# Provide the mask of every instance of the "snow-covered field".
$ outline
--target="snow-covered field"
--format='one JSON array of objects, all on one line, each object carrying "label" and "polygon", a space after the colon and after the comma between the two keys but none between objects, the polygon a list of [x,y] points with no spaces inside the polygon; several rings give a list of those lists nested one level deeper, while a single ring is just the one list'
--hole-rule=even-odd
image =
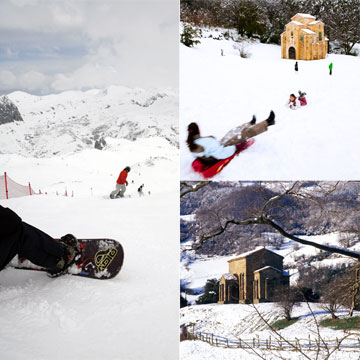
[{"label": "snow-covered field", "polygon": [[[245,50],[252,55],[248,58],[240,58],[238,50],[233,49],[233,40],[215,40],[207,37],[211,34],[219,37],[219,32],[203,29],[203,37],[200,44],[190,49],[181,44],[180,53],[180,136],[181,158],[181,180],[199,180],[200,176],[192,171],[190,165],[193,158],[186,145],[187,127],[190,122],[198,123],[202,137],[211,135],[219,139],[229,130],[251,119],[254,113],[259,121],[268,117],[270,110],[274,110],[276,115],[276,125],[269,128],[267,132],[258,136],[254,145],[235,158],[214,180],[281,180],[306,179],[337,180],[359,179],[360,173],[357,163],[360,155],[360,150],[357,137],[360,131],[356,96],[360,91],[360,57],[330,54],[326,59],[314,61],[299,61],[299,72],[294,71],[295,61],[280,58],[280,46],[256,43],[248,44]],[[286,104],[291,93],[297,94],[298,90],[306,91],[307,95],[308,105],[298,110],[287,109]],[[334,65],[333,76],[328,75],[328,66],[331,61]],[[225,57],[220,55],[223,48]]]},{"label": "snow-covered field", "polygon": [[[233,304],[222,305],[214,304],[187,307],[180,309],[180,324],[185,324],[191,331],[195,330],[196,333],[211,334],[216,338],[222,338],[237,342],[241,339],[251,343],[253,339],[262,341],[271,340],[276,344],[276,339],[281,339],[271,331],[255,310],[253,305]],[[293,317],[299,317],[298,321],[284,329],[278,330],[278,333],[286,339],[292,342],[299,338],[301,343],[307,344],[309,337],[314,344],[318,336],[317,328],[314,318],[315,316],[317,322],[330,317],[327,312],[323,310],[319,304],[310,304],[302,303],[294,308]],[[250,349],[245,350],[239,349],[229,349],[217,347],[198,341],[182,341],[180,347],[180,359],[189,360],[212,359],[239,359],[243,358],[256,359],[260,358],[254,355]],[[283,318],[280,308],[274,303],[264,303],[255,306],[263,318],[270,324],[279,319]],[[296,352],[288,351],[262,351],[255,348],[265,359],[304,359],[302,355]],[[341,338],[346,334],[341,330],[334,330],[330,328],[320,327],[321,338],[329,343]],[[359,359],[357,350],[346,349],[335,354],[331,359]],[[358,332],[354,331],[350,338],[343,341],[344,345],[357,345]],[[337,314],[340,318],[346,314],[346,310],[340,310]],[[315,358],[316,352],[309,352],[310,358]],[[326,354],[324,349],[322,355]]]},{"label": "snow-covered field", "polygon": [[[214,360],[222,359],[233,360],[245,359],[250,360],[258,360],[260,357],[254,354],[251,350],[233,349],[220,348],[214,347],[206,343],[198,341],[186,341],[181,344],[180,357],[181,360],[201,360],[205,359]],[[280,359],[295,360],[303,360],[304,356],[296,352],[277,352],[273,351],[272,354],[259,352],[263,359],[268,360],[276,360]],[[358,354],[355,352],[340,352],[335,354],[330,358],[333,360],[353,360],[358,359]],[[311,356],[316,357],[316,351],[306,355],[311,358]]]},{"label": "snow-covered field", "polygon": [[[33,157],[41,154],[41,146],[31,146],[31,141],[20,137],[27,125],[22,123],[3,125],[0,131],[9,130],[4,138],[4,131],[0,134],[7,144],[11,144],[11,132],[18,145],[8,148],[1,148],[0,161],[1,175],[5,170],[14,181],[26,185],[29,180],[35,191],[41,190],[43,194],[0,201],[1,205],[12,209],[26,221],[57,238],[69,232],[80,238],[106,237],[116,239],[123,245],[125,256],[123,268],[117,278],[102,281],[66,275],[55,279],[48,278],[45,273],[19,270],[9,267],[0,272],[0,351],[2,359],[116,359],[178,359],[178,232],[179,201],[178,196],[178,148],[161,134],[144,134],[135,141],[125,139],[118,133],[112,138],[108,132],[106,140],[109,145],[104,151],[96,150],[91,146],[75,149],[81,141],[71,139],[68,144],[58,140],[66,126],[53,127],[50,134],[46,134],[47,117],[42,123],[40,115],[27,118],[24,123],[36,125],[42,133],[38,134],[45,156]],[[113,190],[120,171],[127,165],[132,166],[128,178],[129,185],[124,199],[109,200],[109,193]],[[79,126],[79,132],[84,134],[97,126],[100,122],[94,108],[92,112],[95,123],[91,122],[88,128]],[[169,111],[169,130],[176,116],[177,106],[169,107],[163,111]],[[134,118],[144,108],[133,105],[127,116]],[[143,183],[145,196],[139,197],[136,189]],[[60,154],[52,157],[50,152],[53,142]],[[142,115],[148,123],[155,124],[147,113]],[[76,133],[73,122],[67,124],[69,131]],[[70,196],[74,191],[74,197],[64,197],[65,187]],[[61,103],[61,98],[55,101]]]}]

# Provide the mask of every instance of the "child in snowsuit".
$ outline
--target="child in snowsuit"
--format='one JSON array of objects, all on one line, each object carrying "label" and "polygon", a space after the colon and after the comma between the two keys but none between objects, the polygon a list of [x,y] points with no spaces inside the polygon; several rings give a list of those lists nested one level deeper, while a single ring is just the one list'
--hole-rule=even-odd
[{"label": "child in snowsuit", "polygon": [[14,212],[8,208],[0,206],[0,271],[17,255],[21,258],[25,258],[29,260],[34,264],[48,269],[48,275],[54,277],[63,274],[70,265],[73,264],[78,253],[78,245],[77,240],[73,235],[69,234],[62,237],[59,242],[40,230],[26,223]]},{"label": "child in snowsuit", "polygon": [[299,96],[298,98],[293,94],[290,95],[288,103],[289,108],[294,110],[298,109],[302,106],[306,106],[307,104],[306,98],[305,97],[306,93],[304,92],[299,91]]},{"label": "child in snowsuit", "polygon": [[329,65],[329,75],[332,75],[333,64],[332,61]]},{"label": "child in snowsuit", "polygon": [[126,186],[128,186],[127,177],[127,176],[130,171],[130,167],[128,166],[124,168],[120,173],[116,183],[116,188],[115,190],[111,192],[110,197],[112,198],[116,198],[117,196],[124,197],[124,194],[126,190]]},{"label": "child in snowsuit", "polygon": [[187,145],[194,156],[201,159],[204,164],[211,165],[219,160],[227,158],[233,155],[238,149],[243,147],[245,142],[250,138],[258,135],[266,131],[268,127],[275,124],[275,115],[273,111],[271,111],[268,119],[256,124],[256,119],[254,115],[253,118],[250,122],[241,125],[227,133],[220,141],[220,142],[211,136],[207,137],[201,137],[198,125],[194,123],[189,124],[188,129]]}]

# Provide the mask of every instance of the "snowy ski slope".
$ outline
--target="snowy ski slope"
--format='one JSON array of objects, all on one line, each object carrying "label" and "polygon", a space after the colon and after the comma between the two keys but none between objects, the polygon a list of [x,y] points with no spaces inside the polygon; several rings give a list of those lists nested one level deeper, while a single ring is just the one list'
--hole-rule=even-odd
[{"label": "snowy ski slope", "polygon": [[[121,113],[105,120],[101,118],[104,103],[95,104],[90,101],[88,124],[81,125],[72,117],[61,124],[61,105],[64,94],[50,97],[60,110],[54,114],[56,121],[38,112],[34,114],[27,110],[23,125],[10,124],[0,127],[0,137],[8,147],[1,147],[0,172],[6,171],[11,178],[25,186],[29,180],[36,191],[41,190],[42,194],[7,200],[0,200],[1,205],[12,209],[26,221],[57,238],[69,232],[80,238],[106,237],[116,239],[122,244],[125,252],[124,265],[119,275],[113,279],[101,281],[66,275],[52,280],[42,272],[17,270],[9,267],[0,272],[0,354],[2,359],[102,359],[178,359],[178,221],[179,212],[178,187],[179,171],[178,167],[179,151],[174,141],[177,131],[177,112],[176,97],[161,103],[164,98],[155,99],[150,111],[129,101],[125,115],[145,131],[134,141],[120,132],[104,131],[108,146],[103,150],[95,150],[92,145],[82,142],[81,136],[88,137],[100,125],[122,124]],[[128,185],[125,199],[110,200],[109,195],[121,170],[128,164],[131,168],[128,178]],[[20,109],[28,106],[37,107],[32,102],[17,103]],[[65,143],[61,138],[65,130],[72,134]],[[145,196],[139,197],[137,189],[143,183]],[[69,96],[63,106],[69,110]],[[34,137],[23,135],[35,130]],[[160,118],[162,131],[156,130]],[[119,96],[113,103],[121,103]],[[54,146],[58,154],[52,155]],[[69,196],[63,196],[66,188]],[[131,134],[131,125],[126,131]]]}]

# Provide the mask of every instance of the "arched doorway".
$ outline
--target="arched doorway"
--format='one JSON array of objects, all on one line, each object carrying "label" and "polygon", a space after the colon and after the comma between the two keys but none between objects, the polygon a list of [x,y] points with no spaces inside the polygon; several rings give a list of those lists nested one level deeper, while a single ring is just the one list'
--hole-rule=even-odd
[{"label": "arched doorway", "polygon": [[289,50],[289,59],[296,59],[296,51],[294,47],[290,47]]}]

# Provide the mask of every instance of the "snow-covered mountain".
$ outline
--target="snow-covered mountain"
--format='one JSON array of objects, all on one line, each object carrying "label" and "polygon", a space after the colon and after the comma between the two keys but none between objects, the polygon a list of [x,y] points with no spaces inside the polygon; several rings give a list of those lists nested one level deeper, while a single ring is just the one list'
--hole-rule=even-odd
[{"label": "snow-covered mountain", "polygon": [[49,157],[53,155],[77,152],[84,149],[94,148],[114,150],[118,150],[123,139],[133,141],[146,138],[163,138],[172,147],[178,147],[178,96],[176,91],[169,89],[163,91],[135,89],[117,86],[112,86],[102,90],[95,89],[84,92],[78,91],[68,91],[58,94],[43,96],[35,96],[22,92],[14,92],[7,96],[18,108],[24,121],[20,122],[5,124],[0,127],[0,133],[2,140],[1,153],[14,153],[26,156]]}]

